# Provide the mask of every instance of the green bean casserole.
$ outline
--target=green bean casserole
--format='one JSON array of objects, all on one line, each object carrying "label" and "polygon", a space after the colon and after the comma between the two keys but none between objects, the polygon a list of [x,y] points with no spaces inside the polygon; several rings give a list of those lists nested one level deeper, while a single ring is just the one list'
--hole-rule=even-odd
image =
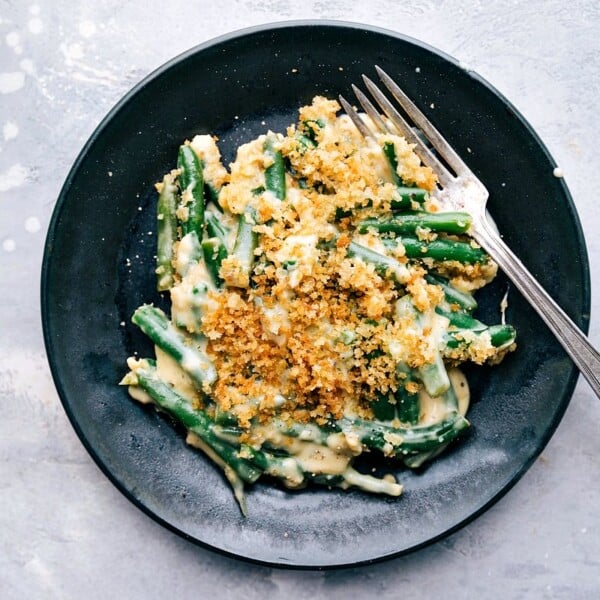
[{"label": "green bean casserole", "polygon": [[473,293],[495,278],[497,266],[469,236],[470,214],[446,211],[436,195],[436,177],[401,135],[381,134],[377,140],[363,138],[336,101],[316,96],[310,105],[300,108],[298,124],[289,126],[285,135],[271,131],[239,147],[229,171],[223,166],[215,137],[199,135],[181,145],[176,167],[157,184],[157,288],[170,295],[170,317],[152,303],[139,307],[132,320],[155,343],[155,358],[128,358],[129,371],[122,381],[136,400],[151,403],[187,428],[187,442],[200,449],[223,470],[245,515],[244,486],[264,476],[291,489],[314,484],[400,496],[402,469],[384,474],[358,469],[354,459],[364,453],[397,459],[382,464],[419,468],[467,430],[468,384],[458,365],[465,362],[496,363],[515,347],[515,329],[505,323],[489,326],[472,316],[477,306]]}]

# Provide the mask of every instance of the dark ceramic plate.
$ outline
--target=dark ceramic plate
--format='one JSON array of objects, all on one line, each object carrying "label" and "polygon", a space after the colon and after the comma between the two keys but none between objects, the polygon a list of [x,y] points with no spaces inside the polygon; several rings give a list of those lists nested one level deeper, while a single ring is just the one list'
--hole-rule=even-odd
[{"label": "dark ceramic plate", "polygon": [[[193,49],[150,75],[116,106],[89,140],[68,176],[52,218],[43,265],[42,304],[45,341],[55,382],[67,413],[84,445],[104,472],[125,495],[157,521],[193,541],[234,556],[279,566],[328,567],[372,562],[421,547],[460,527],[484,511],[518,480],[547,443],[568,404],[578,374],[542,322],[516,291],[511,291],[507,318],[518,328],[519,350],[496,368],[469,369],[474,401],[470,414],[472,432],[443,457],[419,473],[398,471],[407,492],[399,499],[319,489],[293,493],[258,483],[248,493],[249,516],[243,519],[221,472],[198,452],[184,445],[184,436],[168,420],[132,401],[117,383],[125,371],[125,359],[136,350],[149,355],[151,348],[130,323],[131,312],[144,301],[164,302],[154,292],[154,196],[151,185],[174,165],[179,142],[200,132],[218,133],[226,162],[232,160],[235,147],[270,128],[281,131],[296,119],[298,108],[316,95],[349,94],[350,85],[378,64],[391,74],[422,107],[490,190],[490,210],[509,245],[581,328],[587,328],[590,297],[586,252],[576,212],[563,181],[552,176],[554,162],[531,128],[507,101],[479,77],[465,70],[454,60],[418,42],[387,31],[343,23],[303,22],[270,25],[228,35]],[[498,320],[498,304],[508,284],[501,276],[480,295],[481,319]]]}]

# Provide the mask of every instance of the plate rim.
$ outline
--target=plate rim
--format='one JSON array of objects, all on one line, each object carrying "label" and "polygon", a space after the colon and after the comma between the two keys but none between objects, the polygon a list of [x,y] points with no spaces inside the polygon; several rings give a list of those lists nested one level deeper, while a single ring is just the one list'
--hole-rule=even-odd
[{"label": "plate rim", "polygon": [[[545,448],[556,431],[572,398],[579,375],[574,365],[565,384],[566,393],[550,424],[540,438],[539,447],[498,492],[465,518],[439,534],[409,548],[358,561],[322,564],[275,562],[244,555],[214,546],[187,533],[155,513],[125,487],[104,463],[87,439],[75,418],[55,360],[49,312],[50,294],[48,289],[54,242],[69,191],[83,162],[94,144],[117,114],[124,108],[148,85],[176,65],[211,47],[234,40],[270,31],[298,27],[331,28],[360,30],[393,38],[416,46],[431,53],[460,68],[502,101],[540,149],[551,166],[557,168],[557,164],[539,135],[512,102],[482,76],[476,72],[465,68],[460,61],[443,51],[414,37],[382,27],[352,21],[321,19],[303,19],[299,20],[282,20],[245,27],[211,38],[180,53],[151,71],[126,92],[98,123],[73,162],[58,195],[47,230],[41,267],[40,293],[41,317],[45,350],[54,384],[66,414],[80,441],[96,465],[116,488],[135,506],[168,530],[193,543],[224,556],[257,565],[284,569],[318,571],[370,565],[412,553],[437,542],[461,529],[476,519],[502,498],[521,479]],[[574,226],[577,246],[581,251],[581,269],[583,277],[581,291],[583,310],[581,318],[583,333],[589,332],[591,301],[591,288],[589,258],[580,218],[564,178],[560,178],[559,184]]]}]

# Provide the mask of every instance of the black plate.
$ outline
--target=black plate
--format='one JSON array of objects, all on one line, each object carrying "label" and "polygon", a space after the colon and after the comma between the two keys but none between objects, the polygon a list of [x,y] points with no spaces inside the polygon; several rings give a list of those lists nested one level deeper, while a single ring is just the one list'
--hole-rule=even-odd
[{"label": "black plate", "polygon": [[[329,567],[370,562],[416,549],[460,527],[486,509],[518,480],[549,440],[565,410],[576,382],[576,371],[548,330],[516,291],[511,291],[507,317],[519,330],[520,349],[497,368],[468,369],[475,401],[469,414],[474,427],[466,439],[421,473],[399,472],[407,493],[399,499],[319,489],[293,493],[258,483],[248,494],[249,517],[243,518],[221,473],[198,452],[186,446],[181,432],[161,416],[134,403],[117,383],[125,371],[125,358],[136,350],[149,354],[149,345],[128,321],[132,312],[142,301],[159,301],[153,288],[154,221],[152,184],[174,165],[179,142],[197,133],[218,132],[226,161],[232,160],[235,147],[269,128],[280,130],[296,119],[297,109],[317,94],[335,97],[379,64],[421,105],[490,190],[490,209],[507,242],[577,324],[587,329],[590,300],[588,263],[579,221],[563,180],[553,177],[553,161],[539,139],[515,109],[482,79],[465,70],[452,59],[416,41],[371,27],[329,22],[302,22],[268,25],[228,35],[198,47],[177,58],[145,79],[115,107],[90,138],[64,184],[50,226],[43,265],[42,306],[46,347],[56,385],[69,418],[89,453],[118,488],[154,519],[191,540],[232,555],[269,564],[300,567]],[[498,320],[498,303],[507,286],[502,275],[480,297],[482,319]]]}]

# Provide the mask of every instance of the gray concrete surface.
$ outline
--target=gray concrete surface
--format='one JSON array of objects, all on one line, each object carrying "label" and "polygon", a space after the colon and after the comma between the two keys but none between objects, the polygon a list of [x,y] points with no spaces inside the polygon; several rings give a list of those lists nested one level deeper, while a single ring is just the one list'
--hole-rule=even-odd
[{"label": "gray concrete surface", "polygon": [[[371,567],[337,572],[292,572],[249,565],[202,550],[158,526],[122,497],[90,459],[68,423],[52,383],[43,348],[39,306],[39,276],[45,233],[59,189],[75,156],[102,117],[126,91],[157,66],[190,46],[234,29],[275,20],[309,18],[352,20],[387,27],[417,37],[470,65],[506,95],[534,126],[563,170],[580,215],[587,240],[594,285],[600,281],[600,226],[598,157],[600,78],[600,10],[597,0],[541,0],[498,2],[467,0],[434,0],[394,2],[252,0],[208,1],[130,1],[0,0],[0,272],[3,285],[0,297],[0,599],[74,598],[163,598],[191,596],[202,598],[392,598],[538,598],[591,599],[600,597],[600,403],[581,381],[563,421],[540,459],[509,494],[475,522],[441,542],[409,556]],[[593,294],[591,339],[600,346],[599,295]]]}]

